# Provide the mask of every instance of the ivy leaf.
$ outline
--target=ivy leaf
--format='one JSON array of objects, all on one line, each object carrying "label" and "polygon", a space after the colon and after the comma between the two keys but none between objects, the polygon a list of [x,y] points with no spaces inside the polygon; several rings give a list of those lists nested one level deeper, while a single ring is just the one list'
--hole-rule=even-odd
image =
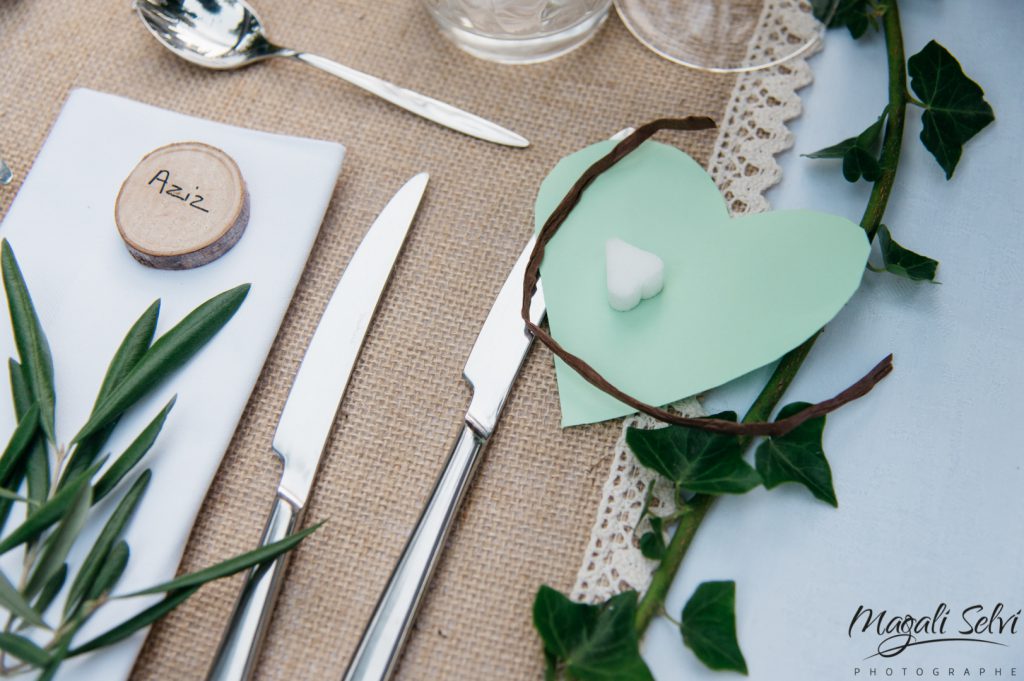
[{"label": "ivy leaf", "polygon": [[[839,0],[836,10],[828,24],[828,27],[846,27],[854,39],[858,39],[864,35],[871,26],[877,26],[877,19],[878,11],[869,0]],[[818,0],[812,0],[816,17],[820,20],[827,18],[827,10],[831,3]]]},{"label": "ivy leaf", "polygon": [[[656,471],[670,480],[688,490],[703,494],[744,493],[761,484],[757,473],[742,457],[743,452],[738,435],[714,433],[694,428],[672,425],[655,430],[629,428],[626,437],[627,443],[641,464]],[[737,415],[731,411],[712,417],[735,421]]]},{"label": "ivy leaf", "polygon": [[884,224],[880,226],[877,234],[885,270],[896,275],[916,281],[934,281],[939,263],[935,260],[922,255],[905,248],[892,239],[889,229]]},{"label": "ivy leaf", "polygon": [[[771,489],[785,482],[795,482],[806,486],[815,497],[835,507],[839,505],[833,487],[831,471],[821,443],[825,420],[824,415],[805,422],[783,436],[766,438],[758,447],[756,453],[756,466],[766,488]],[[783,406],[775,420],[782,420],[797,413],[810,406],[807,402],[798,402]]]},{"label": "ivy leaf", "polygon": [[887,108],[875,122],[858,135],[844,140],[832,146],[804,155],[808,158],[821,159],[843,159],[842,170],[844,178],[851,183],[858,181],[861,177],[870,182],[875,182],[880,178],[882,169],[879,160],[881,134],[887,117]]},{"label": "ivy leaf", "polygon": [[544,654],[545,662],[544,681],[557,681],[558,676],[557,663],[557,658],[545,649]]},{"label": "ivy leaf", "polygon": [[545,584],[538,592],[533,607],[534,625],[543,640],[546,654],[563,662],[569,675],[580,681],[655,681],[639,653],[638,636],[634,624],[637,606],[637,595],[635,591],[624,592],[599,605],[591,605],[574,602]]},{"label": "ivy leaf", "polygon": [[925,147],[930,151],[945,172],[947,179],[951,178],[961,156],[963,144],[994,120],[993,110],[985,99],[983,89],[964,73],[960,64],[943,46],[932,39],[923,49],[908,60],[908,72],[911,78],[911,88],[920,99],[925,109],[922,119],[923,127],[920,138]]},{"label": "ivy leaf", "polygon": [[650,522],[652,530],[641,536],[639,543],[641,552],[646,558],[654,560],[661,560],[664,556],[666,549],[663,533],[663,519],[652,515]]},{"label": "ivy leaf", "polygon": [[843,178],[852,183],[857,181],[862,177],[869,182],[876,182],[881,175],[881,167],[877,158],[869,152],[858,146],[854,146],[844,157],[842,167]]},{"label": "ivy leaf", "polygon": [[700,584],[683,608],[680,629],[684,642],[707,667],[716,670],[730,670],[747,675],[747,667],[737,640],[735,620],[735,581],[713,581]]}]

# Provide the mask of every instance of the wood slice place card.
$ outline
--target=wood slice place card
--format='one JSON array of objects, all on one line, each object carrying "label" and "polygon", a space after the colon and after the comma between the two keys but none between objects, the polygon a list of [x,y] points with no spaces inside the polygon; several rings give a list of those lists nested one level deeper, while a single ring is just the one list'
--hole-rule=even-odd
[{"label": "wood slice place card", "polygon": [[198,142],[180,142],[156,149],[145,156],[122,184],[115,206],[115,220],[119,233],[134,258],[145,265],[162,269],[189,269],[204,265],[220,257],[235,245],[244,232],[249,216],[249,199],[244,180],[236,162],[220,149]]}]

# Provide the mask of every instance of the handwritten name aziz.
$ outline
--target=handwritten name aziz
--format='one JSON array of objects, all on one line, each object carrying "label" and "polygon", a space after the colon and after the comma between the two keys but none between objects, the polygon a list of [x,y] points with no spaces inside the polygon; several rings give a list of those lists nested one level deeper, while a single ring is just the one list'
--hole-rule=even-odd
[{"label": "handwritten name aziz", "polygon": [[1007,645],[991,639],[999,636],[1017,634],[1021,624],[1022,610],[1008,611],[1002,603],[997,603],[992,609],[976,603],[960,611],[959,620],[954,620],[955,632],[949,627],[952,611],[946,603],[940,603],[934,613],[921,616],[906,614],[889,614],[885,609],[877,612],[860,605],[854,615],[847,630],[850,638],[858,627],[861,633],[871,632],[881,637],[875,653],[869,657],[894,657],[912,646],[950,642],[970,642],[1000,646]]},{"label": "handwritten name aziz", "polygon": [[[177,199],[196,209],[205,213],[209,213],[209,210],[199,205],[204,199],[203,195],[187,193],[183,196],[181,193],[182,187],[171,182],[170,171],[163,169],[157,172],[146,185],[151,186],[158,182],[159,194]],[[200,188],[195,187],[196,191]]]}]

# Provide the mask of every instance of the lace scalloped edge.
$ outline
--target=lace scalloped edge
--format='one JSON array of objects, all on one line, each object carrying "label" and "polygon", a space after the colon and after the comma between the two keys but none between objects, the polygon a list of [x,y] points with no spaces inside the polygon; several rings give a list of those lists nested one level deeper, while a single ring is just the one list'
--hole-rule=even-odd
[{"label": "lace scalloped edge", "polygon": [[[738,75],[708,166],[733,215],[761,212],[770,209],[764,193],[781,180],[782,172],[774,156],[792,146],[794,139],[785,122],[801,114],[802,107],[797,91],[812,82],[812,74],[806,58],[820,49],[820,43],[803,54],[773,67]],[[575,601],[597,603],[630,589],[643,593],[648,587],[657,562],[644,557],[639,550],[639,537],[651,528],[645,519],[641,528],[636,528],[648,489],[653,484],[650,507],[657,515],[668,515],[676,511],[672,485],[636,462],[625,441],[627,428],[655,428],[661,424],[646,415],[638,414],[625,418],[615,449],[588,545],[570,595]],[[747,57],[770,60],[771,51],[761,44],[762,38],[777,32],[803,40],[819,33],[819,26],[801,6],[801,0],[767,0]],[[689,417],[705,414],[696,397],[678,402],[672,407]]]}]

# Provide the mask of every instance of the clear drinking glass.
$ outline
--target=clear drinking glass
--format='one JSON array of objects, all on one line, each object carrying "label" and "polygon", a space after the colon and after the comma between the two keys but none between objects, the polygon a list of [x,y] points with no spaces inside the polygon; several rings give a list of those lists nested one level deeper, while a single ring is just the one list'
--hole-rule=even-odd
[{"label": "clear drinking glass", "polygon": [[593,36],[606,19],[612,0],[424,0],[425,6],[437,22],[443,34],[461,49],[477,57],[504,63],[530,63],[552,59],[580,46]]},{"label": "clear drinking glass", "polygon": [[617,11],[627,28],[643,44],[664,58],[697,69],[714,72],[739,72],[756,70],[778,64],[807,52],[819,41],[829,20],[835,13],[838,0],[615,0]]}]

